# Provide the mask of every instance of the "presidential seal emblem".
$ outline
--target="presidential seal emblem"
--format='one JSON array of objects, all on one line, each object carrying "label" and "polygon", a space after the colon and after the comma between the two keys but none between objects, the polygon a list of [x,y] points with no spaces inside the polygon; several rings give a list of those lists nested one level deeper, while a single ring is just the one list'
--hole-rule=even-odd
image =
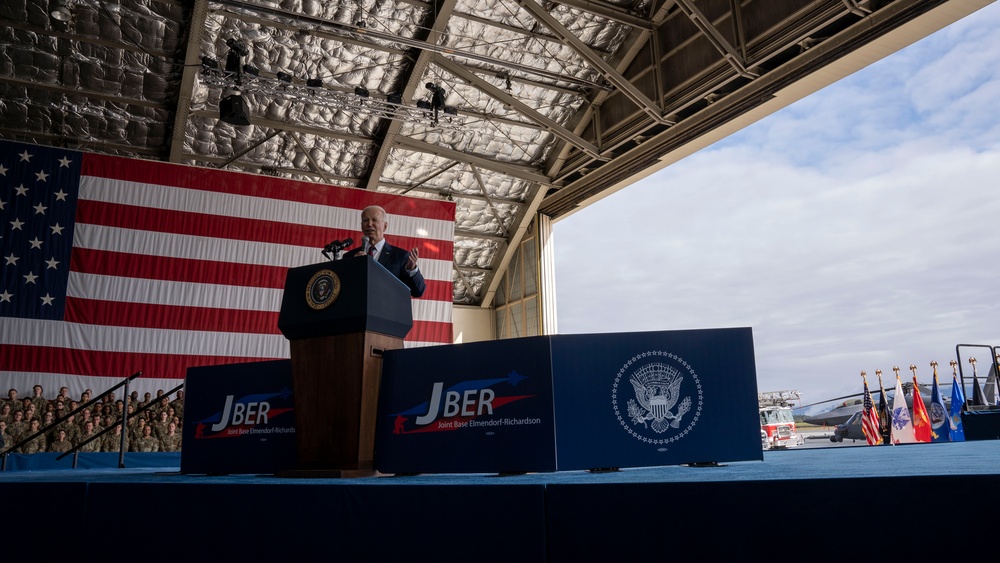
[{"label": "presidential seal emblem", "polygon": [[663,445],[679,440],[692,430],[701,414],[703,403],[702,387],[696,373],[683,359],[669,352],[649,351],[633,357],[619,371],[614,381],[612,395],[613,409],[619,422],[630,435],[639,440],[650,444]]},{"label": "presidential seal emblem", "polygon": [[318,271],[314,274],[306,286],[306,300],[309,306],[315,310],[322,310],[328,307],[335,302],[339,295],[341,288],[341,284],[338,275],[331,270],[326,269]]}]

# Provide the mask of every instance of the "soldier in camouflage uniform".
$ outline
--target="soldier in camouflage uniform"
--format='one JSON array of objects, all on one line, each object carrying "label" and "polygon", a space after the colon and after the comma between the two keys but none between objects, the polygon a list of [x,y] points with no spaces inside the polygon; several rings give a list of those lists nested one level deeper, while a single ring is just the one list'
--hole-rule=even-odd
[{"label": "soldier in camouflage uniform", "polygon": [[184,393],[183,389],[177,391],[175,400],[171,401],[170,406],[174,408],[176,416],[183,418],[184,399]]},{"label": "soldier in camouflage uniform", "polygon": [[73,446],[72,442],[68,439],[67,434],[65,429],[61,428],[57,431],[57,437],[48,447],[48,451],[51,452],[65,453],[71,450]]},{"label": "soldier in camouflage uniform", "polygon": [[31,400],[34,405],[39,416],[46,411],[49,401],[44,398],[42,386],[36,384],[33,388],[33,396]]},{"label": "soldier in camouflage uniform", "polygon": [[79,418],[77,419],[77,423],[78,427],[82,430],[88,422],[92,422],[92,414],[90,408],[85,408],[79,412]]},{"label": "soldier in camouflage uniform", "polygon": [[28,429],[28,425],[24,419],[24,412],[20,410],[14,412],[14,420],[7,427],[8,434],[12,437],[13,441],[16,442],[20,440],[24,433]]},{"label": "soldier in camouflage uniform", "polygon": [[151,424],[153,428],[153,433],[156,438],[161,438],[167,433],[170,422],[169,416],[166,410],[161,410],[157,420]]},{"label": "soldier in camouflage uniform", "polygon": [[59,424],[58,428],[64,430],[65,430],[68,440],[74,445],[78,443],[79,437],[81,430],[79,426],[75,421],[76,415],[70,415],[66,420]]},{"label": "soldier in camouflage uniform", "polygon": [[0,421],[4,421],[8,424],[13,421],[13,412],[9,404],[4,401],[0,401]]},{"label": "soldier in camouflage uniform", "polygon": [[147,425],[143,427],[143,436],[137,440],[135,447],[135,451],[140,452],[155,452],[159,450],[159,440],[153,436],[153,430],[152,426]]},{"label": "soldier in camouflage uniform", "polygon": [[37,407],[29,399],[25,399],[24,404],[24,408],[22,412],[24,413],[24,422],[29,424],[32,419],[40,417],[42,415],[37,411]]},{"label": "soldier in camouflage uniform", "polygon": [[[119,452],[121,447],[121,439],[122,435],[121,424],[116,424],[113,429],[100,438],[102,442],[101,451],[106,452]],[[125,451],[129,451],[129,440],[126,431]]]},{"label": "soldier in camouflage uniform", "polygon": [[100,451],[100,441],[99,439],[86,442],[96,435],[93,422],[87,422],[85,425],[84,430],[80,435],[77,443],[79,452],[96,452]]},{"label": "soldier in camouflage uniform", "polygon": [[23,404],[17,397],[17,390],[12,388],[8,392],[6,403],[10,405],[12,412],[14,411],[23,410]]},{"label": "soldier in camouflage uniform", "polygon": [[130,424],[128,431],[129,433],[129,439],[133,447],[130,451],[137,451],[134,448],[138,441],[144,435],[144,428],[146,425],[146,420],[142,416],[138,416],[129,421],[134,420],[134,424]]},{"label": "soldier in camouflage uniform", "polygon": [[13,438],[8,432],[8,426],[6,421],[0,420],[0,452],[4,452],[14,443]]},{"label": "soldier in camouflage uniform", "polygon": [[[44,434],[39,434],[39,435],[27,442],[21,446],[21,453],[26,454],[32,454],[46,451],[46,440]],[[26,433],[21,439],[26,438],[39,432],[41,425],[40,421],[36,418],[31,420],[29,427]]]},{"label": "soldier in camouflage uniform", "polygon": [[181,435],[177,431],[176,423],[170,422],[166,433],[160,437],[160,451],[169,452],[176,452],[181,450]]},{"label": "soldier in camouflage uniform", "polygon": [[51,444],[56,438],[57,429],[53,424],[55,417],[54,413],[50,411],[44,414],[41,426],[45,431],[46,445]]}]

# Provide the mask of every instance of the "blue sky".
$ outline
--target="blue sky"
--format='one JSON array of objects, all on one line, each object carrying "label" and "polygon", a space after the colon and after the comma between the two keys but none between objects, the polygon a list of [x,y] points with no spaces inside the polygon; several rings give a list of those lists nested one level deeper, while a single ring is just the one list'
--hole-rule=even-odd
[{"label": "blue sky", "polygon": [[[739,327],[753,328],[759,390],[798,389],[805,404],[860,391],[862,369],[876,387],[874,371],[881,368],[886,388],[894,386],[893,365],[907,378],[914,363],[920,383],[932,381],[930,361],[937,360],[942,383],[949,382],[956,344],[1000,344],[1000,3],[992,5],[779,111],[733,135],[555,224],[558,329],[563,334]],[[982,369],[990,361],[986,350],[962,353],[977,356]],[[630,267],[607,271],[611,259]]]}]

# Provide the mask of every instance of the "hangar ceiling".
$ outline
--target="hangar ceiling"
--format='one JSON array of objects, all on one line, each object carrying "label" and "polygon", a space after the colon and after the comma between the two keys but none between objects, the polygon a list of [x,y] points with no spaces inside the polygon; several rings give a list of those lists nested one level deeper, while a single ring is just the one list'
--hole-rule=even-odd
[{"label": "hangar ceiling", "polygon": [[[502,273],[537,212],[559,219],[682,156],[748,119],[754,120],[872,61],[859,53],[909,27],[922,37],[951,23],[989,1],[929,0],[411,0],[5,0],[0,8],[0,137],[101,153],[250,172],[456,202],[453,303],[489,307]],[[883,47],[882,57],[915,39],[905,38]],[[774,103],[778,93],[797,92],[779,103]]]}]

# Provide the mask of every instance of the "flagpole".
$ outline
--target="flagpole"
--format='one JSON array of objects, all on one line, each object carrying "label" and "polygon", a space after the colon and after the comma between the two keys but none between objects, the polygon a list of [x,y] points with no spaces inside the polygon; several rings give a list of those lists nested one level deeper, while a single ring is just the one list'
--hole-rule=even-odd
[{"label": "flagpole", "polygon": [[892,425],[891,434],[893,444],[913,443],[917,441],[914,431],[913,418],[907,405],[904,392],[899,374],[900,369],[897,365],[892,368],[896,375],[896,390],[893,398],[892,411]]},{"label": "flagpole", "polygon": [[861,375],[863,379],[864,387],[864,398],[862,420],[862,428],[868,445],[878,445],[883,443],[883,440],[879,417],[874,406],[866,379],[866,372],[862,370]]},{"label": "flagpole", "polygon": [[958,368],[959,362],[951,359],[950,364],[953,370],[952,402],[949,417],[949,439],[954,442],[959,441],[964,441],[964,425],[961,416],[965,408],[964,383],[959,381],[958,374]]},{"label": "flagpole", "polygon": [[878,378],[880,387],[880,399],[878,411],[879,416],[880,428],[882,435],[884,445],[891,445],[891,432],[888,401],[882,380],[882,369],[876,369],[876,374]]},{"label": "flagpole", "polygon": [[913,375],[913,383],[912,416],[914,430],[914,434],[918,442],[932,442],[932,432],[929,414],[920,394],[916,373],[918,368],[915,364],[911,364],[910,369]]},{"label": "flagpole", "polygon": [[939,380],[938,373],[938,362],[932,359],[931,364],[933,376],[931,402],[929,413],[931,417],[931,442],[945,442],[950,440],[950,431],[949,414],[946,407]]},{"label": "flagpole", "polygon": [[986,403],[982,387],[981,387],[978,379],[977,366],[977,361],[975,357],[970,357],[968,361],[972,365],[973,371],[973,395],[971,405],[974,407],[985,405]]}]

